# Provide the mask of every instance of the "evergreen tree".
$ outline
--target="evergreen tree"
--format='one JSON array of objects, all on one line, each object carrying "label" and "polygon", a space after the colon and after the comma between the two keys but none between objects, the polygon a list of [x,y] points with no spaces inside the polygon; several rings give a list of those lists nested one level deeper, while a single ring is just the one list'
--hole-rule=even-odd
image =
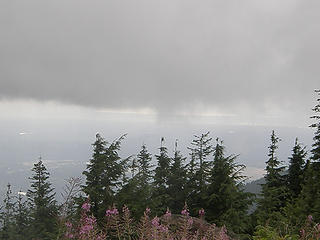
[{"label": "evergreen tree", "polygon": [[152,157],[150,153],[148,151],[146,146],[144,145],[143,145],[137,157],[138,172],[137,176],[138,176],[141,182],[141,187],[144,188],[144,186],[149,186],[149,184],[152,179],[152,168],[153,166],[151,162],[152,161]]},{"label": "evergreen tree", "polygon": [[10,183],[7,184],[7,189],[6,194],[4,199],[4,203],[3,210],[0,215],[1,223],[2,228],[0,234],[0,239],[15,239],[14,227],[15,223],[14,220],[15,204],[13,200],[12,192]]},{"label": "evergreen tree", "polygon": [[132,177],[128,179],[129,178],[124,178],[122,187],[119,191],[116,196],[116,200],[117,204],[120,208],[124,206],[125,205],[129,208],[131,213],[134,218],[138,219],[144,211],[140,212],[139,211],[139,205],[142,203],[139,201],[143,200],[139,198],[138,191],[138,180],[137,175],[132,175]]},{"label": "evergreen tree", "polygon": [[[315,221],[320,221],[320,168],[320,97],[317,98],[317,103],[313,109],[314,114],[311,118],[315,120],[315,122],[309,126],[312,128],[315,128],[312,147],[311,152],[311,160],[307,162],[306,170],[304,176],[304,183],[302,187],[302,190],[297,202],[297,209],[301,211],[297,212],[302,219],[309,215],[312,215]],[[320,90],[315,90],[316,94],[320,95]]]},{"label": "evergreen tree", "polygon": [[56,220],[57,210],[55,198],[55,194],[54,189],[49,181],[49,173],[46,168],[42,161],[41,156],[38,162],[34,164],[34,166],[32,169],[33,175],[29,178],[31,181],[31,188],[27,191],[28,201],[30,205],[31,217],[31,224],[32,236],[37,239],[53,239],[56,233]]},{"label": "evergreen tree", "polygon": [[144,211],[151,201],[152,188],[151,185],[153,174],[152,168],[154,167],[152,163],[152,155],[148,152],[147,147],[143,145],[137,157],[137,160],[138,172],[136,176],[137,180],[137,196],[139,200],[140,201],[137,201],[138,206],[137,207],[139,214],[140,215],[142,215]]},{"label": "evergreen tree", "polygon": [[168,180],[168,192],[170,197],[169,198],[169,204],[168,206],[173,213],[180,213],[180,212],[183,208],[187,197],[186,186],[187,183],[186,180],[187,175],[186,168],[184,165],[184,162],[186,158],[181,155],[180,151],[177,150],[177,142],[176,140],[175,147],[174,156],[172,160],[172,164],[170,167],[170,174]]},{"label": "evergreen tree", "polygon": [[18,194],[18,196],[16,204],[16,209],[14,217],[15,221],[15,229],[16,239],[25,239],[25,235],[29,235],[30,223],[30,217],[29,210],[27,206],[27,201],[25,201],[24,196],[26,194],[21,191],[19,191]]},{"label": "evergreen tree", "polygon": [[314,115],[310,118],[315,119],[315,123],[314,123],[309,127],[314,128],[316,129],[316,130],[314,134],[314,139],[313,137],[314,142],[312,146],[312,150],[311,151],[312,155],[311,158],[314,162],[320,163],[320,90],[315,90],[315,91],[319,96],[318,100],[317,98],[317,103],[315,107],[312,110],[314,111]]},{"label": "evergreen tree", "polygon": [[244,193],[243,183],[246,178],[242,173],[245,167],[246,166],[236,163],[236,156],[232,155],[226,157],[224,154],[224,147],[221,140],[220,142],[217,138],[217,143],[214,149],[214,155],[213,166],[211,169],[209,176],[209,183],[207,189],[207,196],[205,208],[207,213],[205,218],[221,226],[226,225],[231,230],[237,233],[244,233],[246,225],[248,222],[248,217],[247,212],[249,206],[252,202],[253,195],[249,193]]},{"label": "evergreen tree", "polygon": [[120,206],[126,205],[130,210],[133,217],[137,220],[142,216],[144,211],[150,202],[151,194],[151,188],[150,183],[152,175],[151,164],[151,160],[152,158],[145,145],[143,145],[136,159],[132,159],[131,170],[131,178],[125,181],[125,183],[122,188],[119,192],[117,196]]},{"label": "evergreen tree", "polygon": [[315,123],[311,125],[311,127],[316,129],[313,140],[314,140],[312,147],[311,154],[312,152],[311,160],[312,158],[313,173],[314,177],[313,179],[313,183],[315,195],[313,196],[314,198],[314,207],[311,214],[313,215],[315,221],[320,221],[320,90],[315,90],[316,94],[318,94],[317,103],[313,109],[314,113],[314,114],[311,118],[315,120]]},{"label": "evergreen tree", "polygon": [[164,145],[163,147],[164,142],[164,138],[162,136],[161,141],[161,145],[159,149],[160,150],[159,155],[156,155],[157,162],[157,166],[154,172],[155,172],[154,176],[153,187],[152,199],[154,212],[158,215],[160,215],[164,213],[169,203],[168,185],[168,181],[170,174],[170,166],[171,160],[167,153],[167,149]]},{"label": "evergreen tree", "polygon": [[198,194],[199,192],[196,172],[198,168],[198,165],[195,159],[195,155],[194,152],[191,152],[190,155],[191,158],[189,162],[186,166],[186,191],[187,195],[186,198],[186,202],[188,206],[191,210],[192,214],[197,214],[196,210],[197,211],[199,207],[204,207],[199,205],[199,198]]},{"label": "evergreen tree", "polygon": [[262,184],[262,191],[261,196],[263,197],[259,199],[258,204],[258,218],[259,224],[263,225],[267,222],[272,226],[277,226],[277,222],[281,215],[280,210],[285,206],[286,193],[284,177],[284,167],[279,165],[282,163],[277,159],[276,152],[280,139],[276,135],[274,131],[272,131],[271,138],[271,143],[269,147],[268,160],[266,163],[266,167],[265,184]]},{"label": "evergreen tree", "polygon": [[[193,205],[189,205],[191,212],[196,213],[197,209],[204,206],[205,202],[206,187],[208,175],[210,168],[210,162],[207,158],[213,153],[213,147],[211,143],[212,139],[213,138],[209,137],[210,132],[203,134],[194,136],[195,138],[191,144],[192,146],[187,148],[191,151],[191,160],[188,166],[188,182],[192,184],[189,186],[190,195],[189,196],[189,202]],[[193,189],[190,189],[190,186],[192,186]]]},{"label": "evergreen tree", "polygon": [[290,160],[287,177],[289,193],[292,200],[298,197],[301,191],[303,179],[303,175],[305,166],[305,158],[307,153],[305,149],[305,147],[303,147],[298,143],[298,139],[296,137],[295,144],[292,151],[292,156],[288,159]]},{"label": "evergreen tree", "polygon": [[105,209],[112,206],[115,202],[115,194],[117,190],[121,187],[122,181],[127,165],[128,158],[123,160],[120,157],[118,153],[120,149],[121,141],[124,139],[125,135],[116,140],[109,145],[98,133],[96,136],[96,140],[93,145],[94,149],[92,158],[87,166],[87,168],[83,173],[86,177],[86,181],[84,187],[83,185],[83,190],[90,200],[92,205],[91,211],[101,224],[105,214]]},{"label": "evergreen tree", "polygon": [[317,189],[315,187],[315,183],[314,181],[315,177],[315,173],[313,167],[309,159],[303,170],[302,187],[300,192],[297,198],[292,200],[293,201],[288,201],[284,211],[285,218],[284,219],[288,225],[298,233],[301,228],[305,223],[305,219],[306,219],[308,215],[312,215],[314,212],[315,201],[315,197],[317,193]]}]

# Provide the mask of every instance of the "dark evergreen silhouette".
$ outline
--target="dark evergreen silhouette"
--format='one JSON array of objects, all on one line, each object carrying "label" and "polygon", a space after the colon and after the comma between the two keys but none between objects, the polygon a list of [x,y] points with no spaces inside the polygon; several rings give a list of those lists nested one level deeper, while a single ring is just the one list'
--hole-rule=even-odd
[{"label": "dark evergreen silhouette", "polygon": [[286,192],[284,172],[285,168],[278,159],[276,152],[280,138],[277,137],[274,131],[272,131],[271,138],[271,143],[269,147],[268,160],[266,163],[266,167],[265,184],[262,185],[262,190],[261,197],[258,202],[258,223],[263,225],[267,222],[272,226],[276,226],[279,219],[281,215],[281,208],[285,207]]},{"label": "dark evergreen silhouette", "polygon": [[33,164],[35,165],[32,169],[33,175],[29,179],[31,180],[31,184],[30,188],[27,192],[29,206],[30,210],[31,222],[31,234],[33,238],[40,239],[52,239],[56,233],[57,229],[57,209],[54,189],[49,181],[49,174],[40,156],[38,163]]},{"label": "dark evergreen silhouette", "polygon": [[151,196],[152,190],[151,186],[152,176],[152,169],[153,165],[151,164],[152,158],[151,154],[148,152],[147,147],[143,145],[136,159],[134,158],[131,165],[131,178],[125,181],[125,183],[117,195],[118,203],[121,207],[125,205],[131,210],[132,216],[136,219],[140,219],[140,218],[145,210],[151,203]]},{"label": "dark evergreen silhouette", "polygon": [[0,215],[1,225],[2,227],[0,233],[0,239],[6,239],[11,240],[15,239],[15,221],[14,217],[15,211],[15,206],[14,197],[12,194],[11,186],[9,182],[7,185],[7,189],[3,203],[4,203],[2,209],[3,210]]},{"label": "dark evergreen silhouette", "polygon": [[248,179],[242,173],[245,168],[245,166],[236,162],[236,155],[225,156],[223,143],[218,138],[214,151],[213,165],[209,175],[206,197],[206,203],[204,207],[207,213],[207,220],[215,223],[221,226],[226,225],[229,229],[239,233],[245,231],[246,226],[248,223],[248,209],[253,200],[253,194],[244,192],[244,180]]},{"label": "dark evergreen silhouette", "polygon": [[96,136],[96,140],[93,145],[94,149],[92,158],[86,169],[83,173],[86,178],[83,188],[84,193],[88,196],[92,205],[91,211],[98,220],[102,221],[104,217],[106,208],[111,207],[115,202],[115,195],[117,190],[121,187],[124,174],[127,167],[128,158],[123,160],[120,158],[119,153],[121,142],[124,139],[125,135],[116,140],[109,145],[98,133]]},{"label": "dark evergreen silhouette", "polygon": [[189,205],[191,212],[196,213],[198,209],[204,206],[205,202],[206,187],[208,176],[210,169],[210,165],[212,161],[210,163],[210,158],[213,151],[213,147],[211,143],[212,139],[210,136],[210,132],[199,135],[194,135],[194,139],[191,143],[191,147],[187,147],[190,151],[191,160],[188,166],[188,188],[189,194],[188,199]]},{"label": "dark evergreen silhouette", "polygon": [[168,155],[167,149],[164,145],[164,139],[162,136],[161,141],[161,145],[159,149],[159,155],[155,156],[157,160],[157,166],[155,170],[154,171],[154,176],[152,194],[152,205],[155,213],[159,215],[163,214],[166,210],[169,203],[169,199],[170,197],[168,191],[168,182],[170,174],[170,171],[171,159]]},{"label": "dark evergreen silhouette", "polygon": [[181,153],[177,148],[178,147],[176,139],[175,146],[174,155],[172,159],[172,163],[170,167],[170,174],[168,180],[168,184],[169,202],[168,206],[172,213],[180,213],[184,206],[185,202],[187,198],[187,174],[186,167],[184,163],[187,157],[183,157]]},{"label": "dark evergreen silhouette", "polygon": [[288,185],[287,186],[289,190],[289,195],[290,199],[294,199],[298,197],[300,193],[302,188],[304,171],[305,165],[305,160],[307,153],[305,149],[306,149],[306,147],[302,147],[300,143],[298,142],[298,138],[296,138],[294,148],[293,146],[292,152],[292,156],[288,159],[290,160],[289,165],[287,177],[287,181]]}]

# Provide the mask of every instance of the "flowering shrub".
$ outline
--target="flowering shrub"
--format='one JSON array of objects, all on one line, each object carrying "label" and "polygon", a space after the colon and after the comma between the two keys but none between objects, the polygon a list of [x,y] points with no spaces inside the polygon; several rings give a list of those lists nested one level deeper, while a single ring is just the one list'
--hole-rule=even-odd
[{"label": "flowering shrub", "polygon": [[313,221],[313,217],[309,214],[304,225],[300,230],[299,233],[300,234],[288,233],[284,235],[280,234],[277,230],[272,228],[268,226],[258,226],[256,231],[253,237],[253,240],[267,240],[271,239],[276,240],[320,240],[320,224],[318,223],[314,223]]},{"label": "flowering shrub", "polygon": [[303,240],[319,240],[320,238],[320,224],[318,223],[314,223],[313,221],[313,217],[310,215],[309,215],[306,220],[305,224],[303,227],[300,231],[300,239]]},{"label": "flowering shrub", "polygon": [[135,239],[142,240],[214,240],[230,240],[225,227],[219,228],[204,221],[204,215],[205,213],[203,209],[199,210],[199,218],[194,218],[190,216],[187,206],[181,211],[181,215],[173,215],[168,208],[166,212],[162,217],[151,217],[151,211],[148,207],[145,211],[144,214],[138,223],[134,223],[131,217],[130,210],[125,206],[122,208],[121,215],[118,209],[114,206],[106,211],[105,216],[105,226],[103,230],[99,230],[95,217],[90,214],[90,204],[87,202],[82,205],[82,210],[81,217],[78,224],[73,224],[69,222],[65,223],[66,231],[65,229],[64,239],[83,240],[106,240],[104,239],[131,240]]}]

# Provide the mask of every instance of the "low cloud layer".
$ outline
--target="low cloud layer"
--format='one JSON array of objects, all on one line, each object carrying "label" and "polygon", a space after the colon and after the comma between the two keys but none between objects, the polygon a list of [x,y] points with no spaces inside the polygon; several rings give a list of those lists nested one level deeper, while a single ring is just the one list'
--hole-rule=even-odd
[{"label": "low cloud layer", "polygon": [[0,99],[33,99],[41,101],[53,100],[64,103],[96,107],[117,109],[122,108],[151,108],[158,112],[166,112],[198,108],[228,112],[239,112],[245,109],[258,113],[300,112],[309,110],[314,100],[313,89],[319,88],[319,51],[320,33],[318,27],[320,2],[316,0],[272,0],[216,1],[166,0],[160,1],[140,0],[136,1],[62,0],[49,1],[37,0],[23,1],[5,0],[0,2]]}]

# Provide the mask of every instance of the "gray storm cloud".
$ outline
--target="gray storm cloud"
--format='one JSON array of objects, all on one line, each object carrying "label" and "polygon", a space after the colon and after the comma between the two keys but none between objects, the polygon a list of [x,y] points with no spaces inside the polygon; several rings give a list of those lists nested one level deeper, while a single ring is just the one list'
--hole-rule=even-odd
[{"label": "gray storm cloud", "polygon": [[319,10],[320,2],[316,0],[269,0],[217,1],[163,0],[159,1],[147,0],[130,1],[66,0],[45,1],[41,0],[18,1],[14,0],[2,0],[0,4],[0,98],[6,99],[25,98],[39,100],[52,100],[65,103],[107,108],[153,108],[160,112],[190,107],[201,104],[213,109],[236,109],[240,105],[263,111],[270,107],[274,107],[296,111],[309,107],[313,89],[319,88],[319,33],[318,24],[320,20]]}]

